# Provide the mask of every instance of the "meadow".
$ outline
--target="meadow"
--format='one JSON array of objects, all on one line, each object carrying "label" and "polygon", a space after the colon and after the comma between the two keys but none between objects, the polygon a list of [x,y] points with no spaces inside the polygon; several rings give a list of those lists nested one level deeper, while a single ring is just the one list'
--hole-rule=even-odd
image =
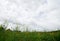
[{"label": "meadow", "polygon": [[9,30],[11,29],[5,30],[1,25],[0,28],[0,41],[60,41],[60,30],[56,31],[48,32],[35,32],[37,31],[33,32],[26,32],[14,31]]}]

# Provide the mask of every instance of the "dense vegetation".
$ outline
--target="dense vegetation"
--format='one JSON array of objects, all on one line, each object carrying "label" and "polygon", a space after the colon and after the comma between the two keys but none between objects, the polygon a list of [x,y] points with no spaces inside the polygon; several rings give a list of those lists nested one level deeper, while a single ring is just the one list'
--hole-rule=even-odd
[{"label": "dense vegetation", "polygon": [[17,31],[5,30],[1,25],[0,28],[0,41],[60,41],[60,31],[48,32],[23,32]]}]

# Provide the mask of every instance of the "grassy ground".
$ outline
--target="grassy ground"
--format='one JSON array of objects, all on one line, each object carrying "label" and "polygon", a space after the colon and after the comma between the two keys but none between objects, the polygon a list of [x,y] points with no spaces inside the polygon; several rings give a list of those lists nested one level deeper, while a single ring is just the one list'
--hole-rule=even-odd
[{"label": "grassy ground", "polygon": [[60,31],[48,32],[22,32],[16,31],[6,30],[2,27],[0,27],[0,41],[60,41]]}]

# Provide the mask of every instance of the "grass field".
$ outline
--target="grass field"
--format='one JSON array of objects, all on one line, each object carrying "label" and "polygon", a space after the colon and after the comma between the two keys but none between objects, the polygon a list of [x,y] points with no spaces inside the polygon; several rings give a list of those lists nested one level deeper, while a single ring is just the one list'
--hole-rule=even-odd
[{"label": "grass field", "polygon": [[2,27],[0,25],[0,41],[60,41],[60,31],[47,32],[24,32],[16,31],[6,30]]}]

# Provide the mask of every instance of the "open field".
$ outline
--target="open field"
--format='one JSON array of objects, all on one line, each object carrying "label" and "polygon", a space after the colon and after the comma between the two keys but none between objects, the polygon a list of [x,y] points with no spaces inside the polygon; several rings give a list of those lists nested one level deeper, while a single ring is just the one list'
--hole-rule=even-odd
[{"label": "open field", "polygon": [[0,27],[0,41],[60,41],[60,31],[47,32],[24,32],[16,31],[6,30],[2,27]]}]

